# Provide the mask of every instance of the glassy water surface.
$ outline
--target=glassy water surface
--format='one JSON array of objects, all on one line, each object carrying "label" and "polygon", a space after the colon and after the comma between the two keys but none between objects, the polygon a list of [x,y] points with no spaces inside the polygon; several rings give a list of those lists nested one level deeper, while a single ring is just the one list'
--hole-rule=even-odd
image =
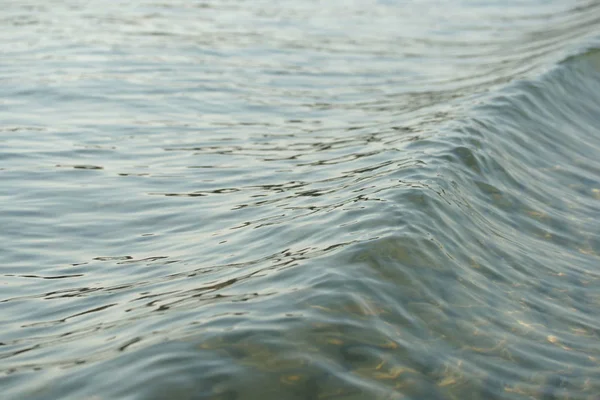
[{"label": "glassy water surface", "polygon": [[241,0],[101,1],[66,0],[53,2],[4,0],[0,14],[0,321],[0,387],[3,399],[127,399],[136,400],[181,399],[598,399],[600,388],[600,64],[600,4],[596,1],[355,0],[270,2]]}]

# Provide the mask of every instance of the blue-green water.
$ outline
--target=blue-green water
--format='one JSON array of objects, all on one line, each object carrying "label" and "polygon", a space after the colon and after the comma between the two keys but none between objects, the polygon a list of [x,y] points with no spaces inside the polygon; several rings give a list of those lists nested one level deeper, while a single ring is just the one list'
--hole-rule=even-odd
[{"label": "blue-green water", "polygon": [[596,400],[600,389],[600,2],[568,0],[476,1],[471,0],[244,1],[2,1],[0,20],[0,398],[10,400],[81,399],[91,400],[234,399],[486,399]]}]

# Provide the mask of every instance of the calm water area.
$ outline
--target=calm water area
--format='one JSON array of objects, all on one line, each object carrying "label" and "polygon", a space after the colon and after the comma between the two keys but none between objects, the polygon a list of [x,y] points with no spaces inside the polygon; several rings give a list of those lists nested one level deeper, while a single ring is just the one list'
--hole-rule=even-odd
[{"label": "calm water area", "polygon": [[595,0],[295,0],[131,0],[1,0],[0,13],[0,398],[4,400],[375,400],[600,400],[600,2]]}]

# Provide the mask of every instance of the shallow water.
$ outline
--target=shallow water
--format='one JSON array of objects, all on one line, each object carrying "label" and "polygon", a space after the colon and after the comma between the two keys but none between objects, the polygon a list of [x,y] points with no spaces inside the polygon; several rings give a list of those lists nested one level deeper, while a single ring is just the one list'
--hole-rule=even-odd
[{"label": "shallow water", "polygon": [[0,319],[0,386],[3,399],[230,399],[597,399],[600,392],[600,90],[600,3],[593,1],[370,1],[135,1],[109,2],[68,0],[56,3],[3,1],[0,70]]}]

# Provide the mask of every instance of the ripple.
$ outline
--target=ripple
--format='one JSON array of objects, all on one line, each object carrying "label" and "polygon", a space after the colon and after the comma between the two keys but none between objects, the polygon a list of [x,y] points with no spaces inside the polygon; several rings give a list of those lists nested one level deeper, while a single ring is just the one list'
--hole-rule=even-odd
[{"label": "ripple", "polygon": [[410,399],[592,399],[600,391],[598,331],[600,233],[597,224],[600,208],[598,109],[600,101],[599,3],[592,1],[513,1],[502,3],[424,1],[288,2],[160,2],[145,0],[104,4],[71,0],[50,7],[8,0],[0,25],[0,37],[9,43],[0,66],[3,89],[0,206],[3,286],[0,315],[5,323],[0,339],[0,379],[6,399],[112,398],[143,399],[363,398]]}]

